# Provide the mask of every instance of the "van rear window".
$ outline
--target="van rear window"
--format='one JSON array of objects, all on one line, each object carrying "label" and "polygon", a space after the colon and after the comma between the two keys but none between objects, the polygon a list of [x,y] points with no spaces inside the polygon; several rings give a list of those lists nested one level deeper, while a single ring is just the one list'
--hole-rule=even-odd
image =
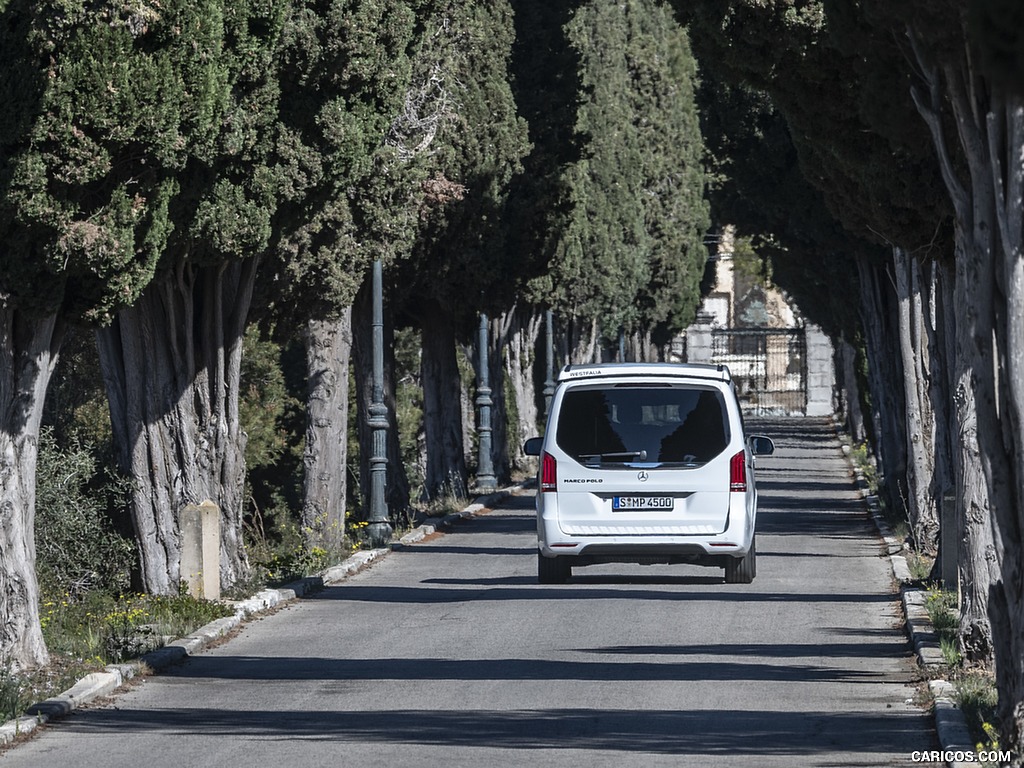
[{"label": "van rear window", "polygon": [[726,409],[722,393],[716,388],[672,385],[665,387],[603,387],[599,385],[575,387],[565,393],[559,412],[556,434],[556,443],[576,460],[588,465],[631,464],[637,463],[650,464],[693,465],[706,463],[724,451],[730,439]]}]

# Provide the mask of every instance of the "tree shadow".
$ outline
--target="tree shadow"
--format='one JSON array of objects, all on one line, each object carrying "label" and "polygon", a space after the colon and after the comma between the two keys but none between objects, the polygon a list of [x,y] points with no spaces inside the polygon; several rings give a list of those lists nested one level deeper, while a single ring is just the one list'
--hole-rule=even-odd
[{"label": "tree shadow", "polygon": [[126,708],[87,711],[73,717],[68,725],[72,731],[93,736],[106,732],[129,732],[223,739],[311,741],[344,745],[400,745],[530,751],[572,754],[582,750],[637,755],[649,754],[691,756],[752,756],[875,755],[874,765],[889,764],[894,755],[907,755],[911,750],[932,748],[920,714],[908,712],[769,711],[765,709],[594,709],[581,707],[510,710],[435,711],[418,709],[340,710],[260,710],[183,708],[162,710],[156,718],[151,711]]}]

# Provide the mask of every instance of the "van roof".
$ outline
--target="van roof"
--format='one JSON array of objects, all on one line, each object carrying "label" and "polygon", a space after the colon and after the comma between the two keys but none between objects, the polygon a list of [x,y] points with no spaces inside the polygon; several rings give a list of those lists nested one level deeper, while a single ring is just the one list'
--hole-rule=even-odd
[{"label": "van roof", "polygon": [[614,377],[645,377],[660,376],[709,379],[721,381],[731,381],[731,376],[728,367],[724,365],[668,363],[602,363],[585,365],[567,365],[559,372],[558,382],[591,378]]}]

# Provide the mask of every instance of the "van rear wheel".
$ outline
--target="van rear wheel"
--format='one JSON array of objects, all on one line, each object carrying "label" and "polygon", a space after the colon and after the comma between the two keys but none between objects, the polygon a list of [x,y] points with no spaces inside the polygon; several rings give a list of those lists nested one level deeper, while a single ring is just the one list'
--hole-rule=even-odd
[{"label": "van rear wheel", "polygon": [[752,537],[750,550],[743,558],[727,558],[725,568],[725,582],[732,584],[747,584],[752,583],[756,575],[756,540]]},{"label": "van rear wheel", "polygon": [[555,557],[549,558],[538,552],[538,581],[542,584],[562,584],[566,583],[571,575],[571,566],[567,557]]}]

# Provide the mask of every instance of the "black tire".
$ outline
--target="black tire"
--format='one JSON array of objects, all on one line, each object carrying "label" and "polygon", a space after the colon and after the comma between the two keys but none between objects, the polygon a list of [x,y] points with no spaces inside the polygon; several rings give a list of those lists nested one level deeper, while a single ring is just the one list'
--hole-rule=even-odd
[{"label": "black tire", "polygon": [[542,584],[562,584],[566,583],[571,575],[571,566],[567,557],[557,557],[549,558],[544,556],[538,552],[538,581]]},{"label": "black tire", "polygon": [[726,560],[725,573],[725,582],[732,584],[751,584],[756,576],[756,537],[751,540],[751,548],[743,558],[730,558]]}]

